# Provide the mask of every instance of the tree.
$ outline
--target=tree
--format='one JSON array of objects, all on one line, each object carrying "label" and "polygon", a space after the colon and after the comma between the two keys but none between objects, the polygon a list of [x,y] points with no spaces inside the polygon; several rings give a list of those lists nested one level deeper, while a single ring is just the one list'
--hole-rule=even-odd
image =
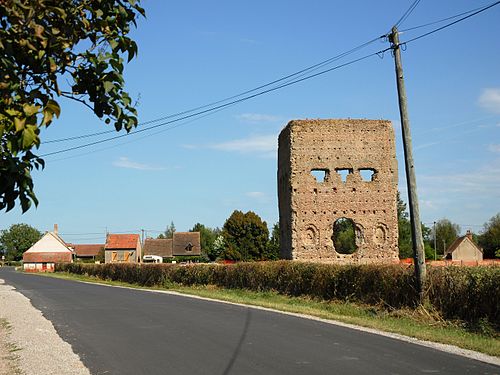
[{"label": "tree", "polygon": [[2,253],[6,254],[6,260],[18,260],[22,259],[23,253],[27,250],[40,239],[42,235],[41,232],[27,224],[22,223],[12,225],[9,229],[0,231],[0,249]]},{"label": "tree", "polygon": [[269,236],[269,231],[266,222],[261,219],[258,215],[251,211],[244,213],[236,209],[226,221],[223,227],[222,232],[225,244],[225,249],[222,255],[225,259],[250,261],[248,260],[263,260],[265,256],[266,248]]},{"label": "tree", "polygon": [[171,221],[170,225],[166,228],[163,239],[164,238],[169,239],[173,238],[173,234],[175,233],[176,229],[173,221]]},{"label": "tree", "polygon": [[410,222],[408,218],[409,217],[406,205],[401,198],[398,190],[397,197],[397,204],[398,226],[398,236],[399,258],[412,258],[413,254],[411,234],[411,226]]},{"label": "tree", "polygon": [[213,244],[212,250],[210,256],[210,260],[217,260],[225,250],[225,245],[224,238],[220,233],[216,238]]},{"label": "tree", "polygon": [[436,252],[439,254],[444,255],[446,249],[459,237],[460,229],[460,225],[453,223],[448,219],[444,218],[436,222],[435,229],[432,233],[432,245],[434,248],[434,238],[436,238]]},{"label": "tree", "polygon": [[[399,257],[403,259],[406,258],[413,258],[413,250],[411,232],[411,224],[409,220],[409,216],[405,202],[401,199],[399,191],[397,194],[397,204],[398,226],[398,237]],[[425,259],[434,260],[434,252],[431,246],[431,229],[421,222],[423,240],[424,244]]]},{"label": "tree", "polygon": [[493,258],[495,257],[500,258],[500,212],[494,216],[486,223],[484,225],[484,229],[478,240],[479,244],[483,249],[483,254],[485,258]]},{"label": "tree", "polygon": [[279,222],[275,223],[273,227],[271,232],[271,236],[267,244],[266,251],[264,255],[264,259],[267,260],[276,260],[280,259],[280,235]]},{"label": "tree", "polygon": [[124,128],[129,132],[137,123],[136,111],[128,94],[124,90],[123,70],[125,53],[129,62],[137,53],[137,45],[128,35],[132,24],[136,26],[136,20],[144,11],[135,0],[60,0],[56,1],[28,0],[5,0],[0,2],[0,202],[0,210],[11,210],[18,200],[24,213],[33,203],[38,204],[31,175],[31,170],[44,168],[44,160],[33,152],[41,145],[41,130],[51,124],[54,117],[59,117],[61,110],[56,99],[65,98],[76,101],[88,107],[107,124],[113,123],[116,130]]},{"label": "tree", "polygon": [[352,254],[357,250],[355,234],[355,225],[352,219],[344,218],[340,218],[336,220],[333,226],[333,234],[332,238],[336,252],[343,254]]},{"label": "tree", "polygon": [[218,254],[214,251],[214,243],[216,239],[220,233],[220,229],[218,228],[213,229],[205,226],[200,223],[196,223],[190,231],[191,232],[200,232],[200,237],[202,253],[203,253],[207,256],[209,260],[213,261],[217,259]]}]

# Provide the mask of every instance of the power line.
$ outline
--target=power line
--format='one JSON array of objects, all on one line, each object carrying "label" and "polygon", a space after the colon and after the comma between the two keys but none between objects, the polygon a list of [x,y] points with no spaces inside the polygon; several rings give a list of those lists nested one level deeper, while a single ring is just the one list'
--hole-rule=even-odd
[{"label": "power line", "polygon": [[458,14],[441,19],[424,24],[400,30],[400,33],[402,33],[430,26],[437,24],[466,15],[476,11],[484,8],[484,6],[476,8],[475,8]]},{"label": "power line", "polygon": [[396,23],[394,26],[397,28],[410,16],[413,11],[418,5],[420,1],[421,0],[415,0],[410,6],[408,9],[401,17]]},{"label": "power line", "polygon": [[[72,147],[41,155],[43,157],[54,155],[84,148],[122,138],[130,135],[137,134],[184,120],[219,110],[230,106],[277,90],[327,73],[358,62],[376,55],[383,56],[384,52],[391,49],[390,47],[375,53],[370,54],[313,74],[303,76],[304,72],[318,68],[350,54],[372,43],[381,37],[372,40],[341,54],[292,74],[256,88],[237,95],[215,102],[214,103],[223,103],[228,100],[240,97],[246,93],[254,92],[262,88],[270,86],[278,82],[286,81],[284,83],[259,92],[236,99],[224,104],[219,104],[214,107],[206,109],[210,104],[188,110],[147,122],[152,123],[184,114],[184,116],[152,126],[143,128],[130,133],[123,134],[77,146]],[[463,21],[487,10],[499,4],[500,0],[473,12],[457,20],[408,40],[400,43],[402,46],[435,33]],[[420,0],[416,0],[399,20],[396,24],[400,24],[408,17],[418,4]],[[290,77],[294,77],[302,74],[302,78],[290,80]],[[193,113],[196,109],[203,109],[203,110]],[[79,136],[82,137],[94,136],[92,135]]]},{"label": "power line", "polygon": [[282,84],[236,100],[194,113],[175,119],[145,128],[136,130],[136,131],[85,144],[64,149],[41,155],[40,157],[44,157],[59,154],[107,142],[128,136],[137,134],[180,121],[224,108],[277,90],[327,73],[361,61],[371,57],[379,55],[384,52],[390,50],[390,47],[378,52],[369,54],[364,56],[333,67],[305,77],[291,81]]},{"label": "power line", "polygon": [[409,43],[428,36],[456,24],[474,16],[483,12],[499,4],[500,4],[500,0],[499,0],[474,12],[455,21],[449,23],[443,26],[430,31],[413,38],[399,44],[407,44]]},{"label": "power line", "polygon": [[[232,96],[207,104],[165,116],[138,124],[138,126],[142,126],[169,119],[181,116],[229,101],[273,85],[280,82],[286,81],[298,76],[302,76],[308,72],[314,71],[341,59],[371,44],[380,39],[384,38],[384,36],[380,36],[355,47],[349,50],[310,66],[267,83]],[[116,132],[116,130],[110,130],[77,136],[63,138],[42,142],[43,144],[56,143],[66,141],[76,140],[96,136],[108,134]]]},{"label": "power line", "polygon": [[142,140],[155,135],[160,134],[178,127],[186,125],[192,123],[201,119],[207,117],[223,110],[223,108],[192,119],[188,121],[181,122],[156,132],[151,133],[139,138],[132,139],[128,141],[119,143],[111,146],[99,148],[100,149],[95,149],[89,152],[80,153],[72,156],[55,159],[50,160],[51,163],[70,159],[88,155],[114,148],[119,147],[123,145]]}]

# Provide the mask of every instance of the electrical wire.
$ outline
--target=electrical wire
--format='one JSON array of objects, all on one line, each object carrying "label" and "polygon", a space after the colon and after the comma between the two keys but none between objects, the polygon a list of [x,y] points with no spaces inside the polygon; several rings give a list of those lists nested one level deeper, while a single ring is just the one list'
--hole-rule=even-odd
[{"label": "electrical wire", "polygon": [[[300,77],[310,72],[315,71],[355,52],[385,37],[386,36],[380,36],[355,47],[349,50],[310,66],[267,83],[232,96],[207,104],[165,116],[138,124],[138,127],[181,116],[229,101],[273,85],[277,83],[285,81],[286,82],[298,76]],[[56,143],[81,139],[102,135],[108,134],[117,132],[115,130],[105,131],[70,137],[44,141],[43,144]]]},{"label": "electrical wire", "polygon": [[463,16],[484,8],[484,6],[476,8],[475,8],[455,15],[438,20],[434,21],[424,24],[399,30],[400,33],[411,31],[422,28],[430,26],[444,22],[453,19]]},{"label": "electrical wire", "polygon": [[408,40],[400,43],[400,45],[404,45],[428,36],[456,24],[474,16],[483,12],[499,4],[500,4],[500,0],[499,0],[474,12],[455,21],[449,23],[443,26],[430,31]]},{"label": "electrical wire", "polygon": [[159,131],[148,134],[142,137],[137,138],[124,142],[119,143],[111,146],[99,148],[100,149],[95,149],[89,152],[86,152],[66,157],[55,159],[50,159],[51,164],[52,163],[67,160],[88,155],[118,147],[145,139],[155,135],[157,135],[176,128],[182,126],[192,123],[201,119],[212,115],[225,109],[223,108],[206,114],[196,118],[173,125]]},{"label": "electrical wire", "polygon": [[[211,105],[209,104],[198,107],[144,123],[153,123],[181,115],[181,117],[152,126],[143,128],[130,133],[123,134],[108,138],[48,153],[40,156],[45,157],[88,147],[118,139],[131,135],[137,134],[184,120],[219,110],[227,107],[280,89],[327,73],[332,71],[358,62],[373,56],[382,54],[386,51],[392,49],[391,47],[381,51],[367,55],[316,73],[303,76],[304,73],[312,69],[316,69],[348,55],[372,43],[381,38],[379,37],[334,57],[287,76],[245,92],[213,103],[218,105],[204,110]],[[500,0],[481,8],[457,20],[408,40],[400,43],[400,45],[404,45],[428,36],[465,20],[483,12],[499,4]],[[395,25],[399,25],[406,20],[421,0],[416,0]],[[282,81],[286,82],[270,88],[241,98],[242,95],[248,94]],[[290,77],[294,77],[302,74],[301,78],[290,80]],[[196,109],[204,109],[200,111],[193,113]],[[223,103],[231,99],[236,99],[227,103]],[[94,136],[92,135],[79,136],[82,137]],[[79,138],[71,137],[73,140]]]},{"label": "electrical wire", "polygon": [[410,6],[408,9],[401,17],[396,23],[394,26],[397,28],[407,19],[418,5],[421,0],[415,0]]},{"label": "electrical wire", "polygon": [[131,135],[137,134],[180,121],[198,116],[202,114],[208,113],[257,97],[298,83],[310,79],[364,60],[370,57],[376,56],[381,53],[392,49],[389,47],[382,51],[369,54],[364,56],[316,73],[291,81],[282,84],[236,100],[194,113],[175,119],[145,128],[139,129],[133,132],[119,135],[105,139],[100,140],[81,145],[76,146],[40,155],[40,157],[45,157],[84,148],[122,138]]}]

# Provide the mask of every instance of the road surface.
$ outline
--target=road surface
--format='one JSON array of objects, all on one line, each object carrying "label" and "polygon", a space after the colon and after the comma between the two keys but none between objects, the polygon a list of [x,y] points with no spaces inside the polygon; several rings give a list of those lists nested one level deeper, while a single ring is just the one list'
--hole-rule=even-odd
[{"label": "road surface", "polygon": [[500,374],[500,367],[394,339],[317,321],[239,306],[166,294],[89,284],[15,272],[10,268],[0,268],[0,278],[26,296],[52,322],[60,336],[70,344],[93,374],[139,375],[174,374],[287,374],[367,374],[374,375],[401,374]]}]

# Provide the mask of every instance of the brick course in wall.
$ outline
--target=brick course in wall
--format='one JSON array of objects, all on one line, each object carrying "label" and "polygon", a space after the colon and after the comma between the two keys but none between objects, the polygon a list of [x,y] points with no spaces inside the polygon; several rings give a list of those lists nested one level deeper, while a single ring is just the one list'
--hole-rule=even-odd
[{"label": "brick course in wall", "polygon": [[[287,259],[341,263],[355,263],[394,262],[398,260],[397,189],[397,162],[395,154],[394,133],[390,122],[383,120],[328,119],[324,120],[293,120],[280,132],[278,156],[278,192],[279,200],[281,257]],[[335,249],[332,237],[334,224],[340,218],[352,219],[355,227],[357,250],[352,254],[340,254]],[[343,182],[342,171],[349,173]],[[371,180],[362,179],[371,173]],[[314,174],[322,175],[319,182]]]}]

